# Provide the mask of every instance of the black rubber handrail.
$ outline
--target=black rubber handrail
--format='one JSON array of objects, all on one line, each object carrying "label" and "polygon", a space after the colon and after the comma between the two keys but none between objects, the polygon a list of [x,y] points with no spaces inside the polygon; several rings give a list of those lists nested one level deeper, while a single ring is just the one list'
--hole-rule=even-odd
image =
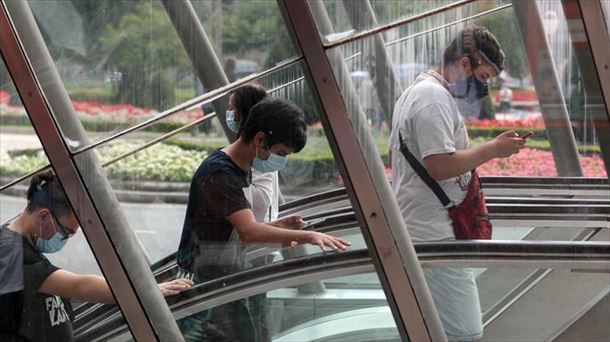
[{"label": "black rubber handrail", "polygon": [[[471,240],[467,241],[415,243],[415,249],[421,262],[454,262],[459,259],[466,263],[478,260],[485,264],[487,259],[492,259],[497,263],[499,259],[507,262],[518,263],[536,260],[567,262],[576,261],[580,263],[598,263],[598,267],[610,270],[610,243],[602,242],[542,241],[490,241]],[[366,249],[314,255],[285,261],[247,270],[198,285],[176,296],[166,299],[173,311],[180,310],[196,301],[207,301],[214,297],[217,302],[220,297],[225,297],[237,288],[246,288],[262,281],[271,282],[283,277],[294,277],[300,274],[309,274],[333,268],[341,269],[372,264],[371,260]],[[112,313],[104,309],[105,313],[101,318],[96,312],[95,317],[101,320],[110,320],[103,325],[105,330],[115,330],[124,325],[123,319],[118,312]],[[94,337],[85,332],[78,319],[74,322],[77,334],[84,339]],[[96,322],[88,321],[87,327],[96,327]]]},{"label": "black rubber handrail", "polygon": [[[488,176],[482,176],[481,180],[483,188],[487,189],[500,188],[524,188],[533,189],[537,188],[546,189],[550,188],[555,189],[606,190],[610,190],[609,182],[607,178],[562,177],[510,177]],[[280,206],[280,212],[283,211],[306,205],[312,202],[318,202],[335,198],[348,196],[345,187],[335,189],[316,194],[286,203]]]}]

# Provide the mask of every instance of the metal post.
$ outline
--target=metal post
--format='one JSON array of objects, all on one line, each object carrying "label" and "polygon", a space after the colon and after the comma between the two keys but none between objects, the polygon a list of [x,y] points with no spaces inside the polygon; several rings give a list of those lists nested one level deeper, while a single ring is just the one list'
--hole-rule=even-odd
[{"label": "metal post", "polygon": [[592,1],[563,0],[563,8],[568,25],[574,51],[583,84],[587,97],[587,109],[592,116],[592,120],[601,151],[601,155],[606,169],[610,173],[610,86],[610,38],[606,29],[603,14],[600,2]]},{"label": "metal post", "polygon": [[352,205],[376,268],[401,336],[412,341],[445,341],[446,337],[403,220],[389,184],[385,176],[383,165],[372,137],[360,110],[349,110],[351,98],[342,96],[340,86],[345,86],[345,65],[332,73],[333,51],[325,51],[313,18],[314,8],[309,8],[308,4],[318,9],[323,5],[320,1],[280,0],[278,4],[297,49],[303,54],[305,66],[303,71],[311,88],[313,97],[322,109],[322,122],[345,183]]},{"label": "metal post", "polygon": [[[0,26],[1,37],[0,48],[8,69],[45,151],[72,206],[102,271],[136,340],[181,340],[182,336],[164,299],[160,292],[135,236],[121,210],[118,202],[92,150],[84,153],[77,158],[71,155],[66,145],[86,144],[87,138],[85,132],[77,117],[27,2],[23,1],[1,1]],[[65,140],[59,132],[64,132]]]},{"label": "metal post", "polygon": [[[374,44],[374,51],[363,51],[364,59],[370,61],[366,65],[374,83],[377,93],[377,95],[383,109],[388,127],[391,127],[392,120],[395,104],[401,94],[402,90],[395,73],[392,62],[388,57],[384,39],[381,34],[376,34],[372,37]],[[358,1],[348,0],[343,0],[342,3],[345,8],[352,25],[355,29],[362,30],[377,26],[377,21],[369,0],[362,0]]]},{"label": "metal post", "polygon": [[[186,0],[162,0],[163,5],[177,32],[199,78],[207,91],[219,88],[228,84],[229,82],[204,29],[190,1]],[[212,102],[217,117],[229,141],[235,141],[236,134],[227,127],[225,119],[227,106],[227,98],[221,98]]]},{"label": "metal post", "polygon": [[521,34],[523,38],[529,65],[539,99],[539,103],[557,170],[559,176],[583,176],[583,171],[581,166],[574,136],[569,119],[567,108],[561,90],[542,22],[537,1],[513,1],[513,8],[521,30]]}]

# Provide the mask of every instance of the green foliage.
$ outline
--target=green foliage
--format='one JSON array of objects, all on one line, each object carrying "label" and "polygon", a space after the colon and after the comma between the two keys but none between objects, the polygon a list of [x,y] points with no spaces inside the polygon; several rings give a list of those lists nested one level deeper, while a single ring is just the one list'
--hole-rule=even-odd
[{"label": "green foliage", "polygon": [[490,96],[487,96],[481,100],[481,109],[479,115],[479,119],[495,119],[495,109],[493,105],[493,103]]},{"label": "green foliage", "polygon": [[40,150],[35,154],[25,154],[12,157],[4,154],[0,155],[0,175],[5,176],[18,177],[34,171],[48,164],[48,160],[42,151]]},{"label": "green foliage", "polygon": [[[108,178],[112,180],[127,181],[148,181],[189,182],[196,169],[209,153],[220,146],[181,139],[172,139],[164,143],[156,144],[105,168]],[[321,136],[310,136],[307,145],[300,153],[290,155],[287,167],[282,173],[282,179],[289,182],[322,183],[334,180],[339,171],[333,155],[325,137]],[[18,177],[38,169],[48,164],[48,160],[41,150],[24,149],[20,151],[15,151],[8,156],[4,154],[0,161],[0,175],[7,177]],[[133,150],[142,145],[142,141],[132,141],[112,144],[98,149],[97,153],[101,162],[106,162]],[[377,146],[384,162],[388,165],[388,136],[379,136],[376,140]],[[550,150],[549,142],[536,135],[536,139],[528,139],[527,145],[531,148],[543,150]],[[591,145],[579,145],[578,149],[581,154],[600,154],[599,146]],[[485,136],[480,136],[470,139],[473,145],[481,144],[490,140],[492,133]]]},{"label": "green foliage", "polygon": [[[138,121],[131,119],[116,119],[108,117],[98,117],[80,116],[79,119],[85,130],[89,132],[113,132],[131,127],[138,123]],[[171,131],[184,126],[185,122],[163,120],[143,129],[144,132],[161,132],[163,133]],[[28,116],[21,114],[8,114],[0,115],[0,125],[5,126],[31,126]]]},{"label": "green foliage", "polygon": [[268,54],[265,63],[265,67],[270,67],[287,58],[296,55],[294,48],[286,30],[284,29],[285,25],[277,6],[273,1],[250,0],[248,1],[240,1],[233,13],[224,21],[223,32],[223,52],[227,55],[242,55],[250,51],[261,51]]},{"label": "green foliage", "polygon": [[75,101],[94,101],[102,103],[112,103],[113,96],[113,90],[111,86],[101,86],[94,84],[83,84],[81,81],[77,84],[66,84],[66,89],[71,99]]},{"label": "green foliage", "polygon": [[[172,146],[164,144],[156,144],[135,154],[110,165],[105,169],[109,179],[134,180],[163,181],[176,182],[189,182],[196,169],[205,158],[208,153],[196,151],[186,151],[176,146]],[[127,143],[114,144],[99,150],[98,154],[102,163],[112,159],[141,146],[142,142],[131,142]]]},{"label": "green foliage", "polygon": [[184,68],[190,64],[179,39],[171,23],[168,19],[163,9],[150,3],[138,3],[133,11],[123,15],[117,25],[107,25],[99,40],[102,50],[111,53],[108,64],[118,69],[122,78],[118,84],[114,101],[118,103],[129,103],[139,107],[150,107],[162,110],[175,104],[174,83],[170,81],[165,73],[167,69]]},{"label": "green foliage", "polygon": [[197,141],[190,139],[171,138],[163,142],[166,143],[164,144],[175,146],[187,151],[204,151],[209,153],[216,149],[220,148],[228,144],[224,142],[214,143],[204,143],[200,141]]}]

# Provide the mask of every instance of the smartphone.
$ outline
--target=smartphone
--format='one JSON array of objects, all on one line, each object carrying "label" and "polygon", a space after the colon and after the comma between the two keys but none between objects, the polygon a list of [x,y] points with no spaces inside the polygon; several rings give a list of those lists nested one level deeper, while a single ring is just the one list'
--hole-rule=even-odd
[{"label": "smartphone", "polygon": [[317,219],[313,219],[306,222],[306,226],[301,229],[310,230],[314,228],[314,227],[327,220],[325,219],[327,218],[315,218]]},{"label": "smartphone", "polygon": [[533,131],[529,131],[529,132],[519,135],[519,138],[526,139],[532,135],[533,135]]}]

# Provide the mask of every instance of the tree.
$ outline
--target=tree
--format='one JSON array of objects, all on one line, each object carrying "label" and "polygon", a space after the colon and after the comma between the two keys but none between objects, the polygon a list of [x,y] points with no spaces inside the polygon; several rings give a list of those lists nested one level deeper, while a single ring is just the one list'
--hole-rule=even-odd
[{"label": "tree", "polygon": [[101,49],[109,54],[107,64],[117,68],[121,79],[116,90],[115,101],[119,103],[129,103],[141,107],[151,107],[162,110],[175,105],[174,82],[170,81],[167,73],[171,71],[176,72],[191,65],[172,25],[161,6],[144,3],[138,3],[132,12],[123,15],[117,24],[106,26],[99,40]]}]

